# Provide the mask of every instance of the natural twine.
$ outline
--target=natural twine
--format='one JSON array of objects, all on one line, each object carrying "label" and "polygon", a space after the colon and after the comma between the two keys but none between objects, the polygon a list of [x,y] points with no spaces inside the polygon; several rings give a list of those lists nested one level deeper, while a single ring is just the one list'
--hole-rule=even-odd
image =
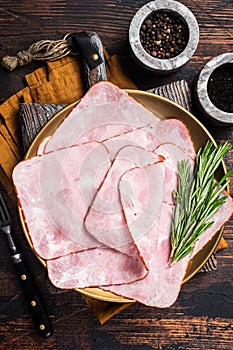
[{"label": "natural twine", "polygon": [[15,56],[7,56],[3,57],[2,62],[2,66],[7,69],[11,71],[17,67],[17,66],[21,66],[25,65],[29,63],[33,60],[46,60],[53,61],[60,58],[66,56],[71,53],[71,48],[70,48],[67,40],[62,39],[60,40],[42,40],[35,43],[30,46],[27,50],[18,52]]}]

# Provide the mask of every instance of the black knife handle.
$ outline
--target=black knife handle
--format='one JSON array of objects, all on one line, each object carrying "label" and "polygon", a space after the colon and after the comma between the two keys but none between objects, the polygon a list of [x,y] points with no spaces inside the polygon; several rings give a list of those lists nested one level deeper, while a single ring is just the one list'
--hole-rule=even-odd
[{"label": "black knife handle", "polygon": [[81,32],[75,33],[75,32],[70,34],[72,41],[72,48],[74,52],[78,51],[83,55],[83,59],[84,67],[86,88],[88,89],[96,83],[103,80],[107,80],[105,61],[103,46],[100,38],[97,33],[93,32]]},{"label": "black knife handle", "polygon": [[15,269],[19,279],[25,299],[28,306],[37,332],[39,336],[45,339],[49,338],[53,333],[53,328],[42,302],[37,292],[34,284],[31,277],[28,272],[22,259],[22,254],[16,254],[11,257],[14,263]]}]

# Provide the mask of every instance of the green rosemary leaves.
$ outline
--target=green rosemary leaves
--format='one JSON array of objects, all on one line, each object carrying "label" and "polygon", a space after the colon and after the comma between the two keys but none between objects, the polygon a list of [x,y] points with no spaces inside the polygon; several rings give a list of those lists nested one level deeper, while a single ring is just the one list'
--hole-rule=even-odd
[{"label": "green rosemary leaves", "polygon": [[171,243],[170,266],[192,252],[195,243],[203,232],[212,225],[210,218],[226,200],[226,196],[221,195],[223,191],[227,186],[229,182],[229,177],[233,172],[233,170],[227,173],[219,182],[215,181],[214,176],[216,170],[225,156],[227,155],[231,148],[230,142],[223,142],[216,147],[211,141],[208,141],[205,147],[200,149],[197,154],[193,175],[191,175],[191,167],[188,160],[184,160],[178,163],[178,186],[177,190],[173,192],[175,205],[173,212],[171,234]]}]

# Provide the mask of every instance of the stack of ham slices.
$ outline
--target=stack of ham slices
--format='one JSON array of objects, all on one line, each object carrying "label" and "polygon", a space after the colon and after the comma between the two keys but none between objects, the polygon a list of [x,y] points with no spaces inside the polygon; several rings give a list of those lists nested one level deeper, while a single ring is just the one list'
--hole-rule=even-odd
[{"label": "stack of ham slices", "polygon": [[226,202],[212,218],[215,223],[201,236],[192,253],[169,268],[171,219],[174,205],[172,193],[177,187],[177,162],[188,158],[193,169],[195,158],[195,151],[188,131],[185,125],[177,119],[161,120],[122,90],[108,82],[100,82],[92,87],[80,102],[58,127],[53,135],[40,144],[37,155],[18,164],[13,171],[13,179],[19,203],[34,251],[46,262],[50,280],[55,286],[65,289],[92,287],[98,287],[124,297],[136,300],[146,305],[157,307],[167,307],[173,304],[178,296],[190,259],[199,252],[229,218],[233,211],[232,199],[228,196]]}]

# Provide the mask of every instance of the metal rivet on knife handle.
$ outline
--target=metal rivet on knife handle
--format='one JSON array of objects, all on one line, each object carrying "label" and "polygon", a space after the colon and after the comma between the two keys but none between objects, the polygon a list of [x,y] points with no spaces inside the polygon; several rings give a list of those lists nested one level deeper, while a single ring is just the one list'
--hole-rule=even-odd
[{"label": "metal rivet on knife handle", "polygon": [[83,57],[84,68],[85,72],[85,81],[87,89],[88,89],[96,83],[102,80],[107,80],[107,76],[106,72],[104,52],[102,43],[100,37],[94,32],[83,32],[75,33],[75,32],[68,35],[72,40],[72,50],[79,50]]},{"label": "metal rivet on knife handle", "polygon": [[100,56],[96,53],[93,53],[91,56],[92,61],[96,62],[97,60],[98,62],[99,57]]}]

